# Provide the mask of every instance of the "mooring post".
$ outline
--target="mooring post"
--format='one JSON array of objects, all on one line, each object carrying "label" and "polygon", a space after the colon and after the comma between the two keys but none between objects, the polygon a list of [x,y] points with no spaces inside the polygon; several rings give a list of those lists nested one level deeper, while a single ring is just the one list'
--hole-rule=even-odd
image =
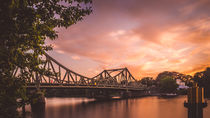
[{"label": "mooring post", "polygon": [[188,89],[187,98],[188,98],[187,103],[185,100],[184,105],[187,109],[188,107],[188,118],[203,118],[203,107],[204,109],[207,105],[207,103],[208,102],[204,101],[204,88],[198,87],[197,84],[194,84],[193,87],[192,87]]}]

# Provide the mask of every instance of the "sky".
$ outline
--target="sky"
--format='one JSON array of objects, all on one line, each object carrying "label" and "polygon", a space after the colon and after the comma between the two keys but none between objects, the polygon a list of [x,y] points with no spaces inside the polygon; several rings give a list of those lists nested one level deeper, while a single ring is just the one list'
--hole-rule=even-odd
[{"label": "sky", "polygon": [[195,72],[204,70],[206,67],[210,66],[210,0],[93,0],[93,11],[91,15],[84,17],[84,19],[76,24],[71,26],[68,28],[62,28],[58,29],[58,39],[54,41],[47,41],[48,44],[52,44],[54,49],[48,54],[70,69],[85,76],[92,77],[105,69],[118,68],[122,68],[127,67],[137,80],[147,76],[152,77],[156,77],[158,73],[165,71],[175,71],[193,75]]}]

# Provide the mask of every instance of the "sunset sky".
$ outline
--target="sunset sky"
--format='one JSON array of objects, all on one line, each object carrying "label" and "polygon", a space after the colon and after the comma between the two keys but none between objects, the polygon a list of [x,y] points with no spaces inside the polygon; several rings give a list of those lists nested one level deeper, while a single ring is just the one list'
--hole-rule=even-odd
[{"label": "sunset sky", "polygon": [[91,77],[105,69],[127,67],[137,80],[145,76],[149,76],[156,77],[158,73],[165,71],[175,71],[187,74],[192,74],[197,71],[202,71],[208,66],[210,66],[210,0],[93,0],[93,12],[91,15],[84,17],[84,20],[67,28],[58,29],[59,35],[58,39],[55,41],[48,41],[48,44],[52,44],[54,46],[54,50],[49,53],[51,56],[70,69],[83,75]]}]

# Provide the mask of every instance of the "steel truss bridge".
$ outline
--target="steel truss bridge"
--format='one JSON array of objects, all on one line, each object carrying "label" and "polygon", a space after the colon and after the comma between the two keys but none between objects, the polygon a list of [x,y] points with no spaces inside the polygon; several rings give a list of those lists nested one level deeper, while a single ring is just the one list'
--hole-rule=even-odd
[{"label": "steel truss bridge", "polygon": [[122,68],[105,70],[100,73],[97,75],[91,78],[84,76],[73,71],[69,69],[50,56],[46,53],[45,53],[43,57],[45,63],[40,66],[43,68],[50,71],[54,76],[49,76],[38,74],[34,72],[32,72],[31,76],[27,81],[27,85],[29,88],[36,87],[48,89],[51,88],[96,88],[101,89],[99,88],[105,89],[103,88],[121,89],[125,89],[142,90],[144,87],[139,83],[137,81],[132,75],[127,68]]}]

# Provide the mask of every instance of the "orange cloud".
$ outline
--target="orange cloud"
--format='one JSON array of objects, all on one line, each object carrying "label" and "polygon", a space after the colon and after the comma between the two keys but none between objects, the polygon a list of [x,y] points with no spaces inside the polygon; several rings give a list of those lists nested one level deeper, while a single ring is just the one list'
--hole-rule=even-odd
[{"label": "orange cloud", "polygon": [[123,67],[127,66],[131,71],[135,77],[139,79],[144,76],[152,76],[154,77],[159,73],[163,71],[176,71],[191,74],[197,71],[201,70],[210,65],[210,13],[209,15],[210,7],[210,1],[206,0],[202,1],[182,0],[169,0],[171,1],[163,0],[156,1],[140,0],[128,0],[130,1],[117,0],[113,1],[109,0],[95,0],[93,3],[93,14],[87,17],[81,22],[67,29],[58,29],[59,35],[59,39],[53,43],[55,53],[56,51],[61,55],[71,55],[72,61],[77,60],[78,63],[85,63],[85,65],[83,64],[74,65],[75,63],[70,63],[75,66],[78,66],[77,70],[82,70],[78,68],[83,68],[84,72],[92,75],[101,70],[110,68]]}]

